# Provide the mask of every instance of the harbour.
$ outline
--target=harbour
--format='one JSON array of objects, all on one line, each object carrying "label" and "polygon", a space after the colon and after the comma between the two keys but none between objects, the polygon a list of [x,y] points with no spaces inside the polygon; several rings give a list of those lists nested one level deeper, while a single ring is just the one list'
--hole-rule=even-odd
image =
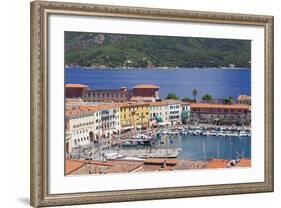
[{"label": "harbour", "polygon": [[110,138],[99,143],[94,143],[76,149],[72,154],[72,158],[78,159],[95,160],[118,159],[135,160],[147,158],[177,158],[182,159],[187,158],[193,160],[207,160],[211,158],[218,158],[231,160],[239,156],[249,158],[251,158],[251,133],[249,127],[216,126],[206,125],[196,126],[192,125],[188,126],[186,125],[172,128],[168,128],[156,130],[144,131],[140,131],[133,133],[123,134],[118,137]]}]

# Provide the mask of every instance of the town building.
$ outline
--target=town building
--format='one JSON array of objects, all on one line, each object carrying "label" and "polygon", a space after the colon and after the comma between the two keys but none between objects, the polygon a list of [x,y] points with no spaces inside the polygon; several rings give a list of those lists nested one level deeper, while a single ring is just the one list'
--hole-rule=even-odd
[{"label": "town building", "polygon": [[91,89],[89,88],[84,90],[83,92],[82,99],[86,102],[119,102],[128,101],[132,98],[133,94],[133,90],[130,90],[125,87],[122,87],[118,89]]},{"label": "town building", "polygon": [[159,100],[159,86],[142,84],[143,85],[138,85],[133,87],[133,89],[129,89],[126,87],[121,87],[118,89],[97,89],[85,88],[82,93],[82,99],[87,102],[121,102],[128,101],[149,102],[153,102],[157,100]]},{"label": "town building", "polygon": [[245,95],[239,95],[237,99],[237,103],[240,104],[251,105],[251,96]]},{"label": "town building", "polygon": [[83,92],[84,90],[90,88],[86,85],[80,84],[65,84],[65,97],[68,98],[82,98],[83,94]]},{"label": "town building", "polygon": [[95,122],[97,118],[97,117],[95,112],[93,112],[83,109],[79,107],[74,107],[72,108],[66,109],[65,120],[66,139],[66,143],[67,149],[69,153],[74,149],[78,147],[86,145],[94,141],[95,137],[94,136],[96,133],[96,125],[99,125]]},{"label": "town building", "polygon": [[153,102],[149,103],[149,115],[150,125],[154,126],[161,125],[165,125],[169,124],[169,120],[168,107],[166,103],[164,102],[159,101],[157,102]]},{"label": "town building", "polygon": [[139,84],[141,85],[134,86],[133,89],[133,94],[134,98],[139,97],[145,98],[147,99],[143,101],[150,101],[152,102],[160,99],[159,90],[160,87],[156,85],[146,84]]},{"label": "town building", "polygon": [[131,129],[144,129],[148,128],[149,124],[149,105],[148,103],[134,102],[126,102],[120,104],[120,117],[121,127],[123,131],[125,131]]},{"label": "town building", "polygon": [[68,107],[66,110],[65,120],[66,128],[66,145],[69,145],[67,149],[71,152],[71,149],[90,144],[91,142],[95,142],[101,139],[110,137],[114,134],[119,133],[121,129],[120,122],[120,109],[118,105],[114,104],[99,104],[101,105],[89,106],[80,106]]},{"label": "town building", "polygon": [[96,124],[96,139],[103,138],[108,138],[112,136],[114,134],[119,133],[121,129],[120,120],[120,109],[118,104],[113,103],[111,104],[99,104],[95,106],[82,106],[82,108],[86,109],[93,112],[96,112],[96,116],[97,118],[95,122]]},{"label": "town building", "polygon": [[181,118],[182,109],[181,106],[182,101],[178,100],[169,99],[161,101],[164,102],[167,106],[168,115],[168,119],[172,126],[173,125],[177,125],[182,123]]},{"label": "town building", "polygon": [[190,112],[190,104],[186,102],[182,102],[181,105],[181,120],[183,124],[187,124],[189,122]]},{"label": "town building", "polygon": [[190,122],[208,123],[213,124],[221,124],[230,125],[234,124],[241,125],[250,125],[251,121],[251,111],[250,106],[241,104],[219,104],[197,103],[191,103],[190,106]]}]

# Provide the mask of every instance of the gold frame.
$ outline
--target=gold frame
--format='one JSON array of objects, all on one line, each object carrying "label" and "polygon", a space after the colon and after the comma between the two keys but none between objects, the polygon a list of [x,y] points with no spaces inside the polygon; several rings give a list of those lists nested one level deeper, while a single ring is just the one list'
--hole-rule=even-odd
[{"label": "gold frame", "polygon": [[[256,15],[206,12],[162,9],[123,7],[119,6],[99,5],[70,3],[35,1],[31,3],[31,148],[31,205],[35,207],[61,205],[74,205],[92,203],[99,203],[129,201],[162,199],[188,197],[218,195],[249,193],[266,192],[273,192],[273,186],[273,100],[273,17]],[[230,24],[237,25],[254,25],[264,27],[265,33],[265,81],[265,109],[264,113],[265,117],[265,142],[265,165],[264,170],[265,174],[265,178],[264,182],[234,184],[195,186],[164,188],[133,190],[80,193],[68,194],[48,194],[48,174],[47,170],[48,130],[48,81],[47,56],[48,52],[47,45],[48,40],[47,33],[47,18],[49,14],[87,15],[129,18],[137,18],[155,20],[184,21],[193,22]]]}]

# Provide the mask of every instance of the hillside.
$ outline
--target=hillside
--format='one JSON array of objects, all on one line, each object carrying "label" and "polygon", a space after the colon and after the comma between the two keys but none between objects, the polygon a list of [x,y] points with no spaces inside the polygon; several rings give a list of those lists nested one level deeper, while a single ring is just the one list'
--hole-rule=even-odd
[{"label": "hillside", "polygon": [[65,32],[65,64],[69,65],[73,64],[83,66],[112,67],[226,67],[232,65],[239,67],[250,67],[251,42],[247,40],[236,40],[218,39],[198,38],[154,36],[134,35],[102,34],[91,33],[71,32]]}]

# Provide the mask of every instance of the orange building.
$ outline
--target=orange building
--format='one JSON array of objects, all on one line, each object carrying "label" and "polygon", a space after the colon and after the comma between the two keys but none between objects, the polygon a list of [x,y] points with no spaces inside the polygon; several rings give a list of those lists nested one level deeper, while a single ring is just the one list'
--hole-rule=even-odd
[{"label": "orange building", "polygon": [[227,124],[250,125],[251,119],[251,109],[249,105],[239,104],[220,104],[198,103],[191,103],[190,106],[191,115],[190,117],[191,121],[202,123]]},{"label": "orange building", "polygon": [[133,96],[136,97],[145,97],[154,99],[154,101],[159,99],[159,89],[160,87],[156,85],[146,84],[142,84],[133,87]]},{"label": "orange building", "polygon": [[79,84],[65,84],[65,94],[66,98],[82,98],[83,91],[89,87],[87,85]]}]

